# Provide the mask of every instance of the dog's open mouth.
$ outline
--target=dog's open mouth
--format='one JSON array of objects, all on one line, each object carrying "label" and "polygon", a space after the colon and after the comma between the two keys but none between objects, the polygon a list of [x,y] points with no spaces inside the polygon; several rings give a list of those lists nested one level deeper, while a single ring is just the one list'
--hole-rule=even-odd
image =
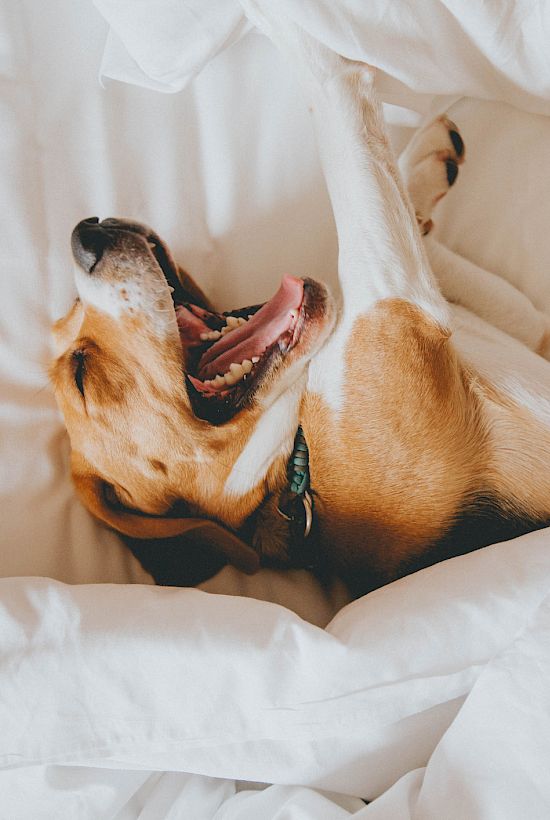
[{"label": "dog's open mouth", "polygon": [[179,305],[175,300],[176,316],[182,344],[188,350],[187,375],[190,395],[196,414],[214,421],[230,415],[245,405],[269,371],[296,345],[306,320],[308,283],[291,276],[285,276],[277,293],[266,303],[221,314],[216,314],[192,304]]},{"label": "dog's open mouth", "polygon": [[153,254],[171,288],[180,337],[185,354],[187,388],[194,412],[199,417],[218,424],[229,419],[249,402],[262,382],[297,344],[313,307],[316,283],[308,279],[303,280],[290,275],[284,276],[279,289],[271,299],[263,304],[245,307],[224,313],[216,313],[188,301],[181,301],[181,288],[174,281],[175,271],[168,251],[156,235],[146,237]]},{"label": "dog's open mouth", "polygon": [[191,281],[182,281],[170,252],[158,235],[145,226],[131,221],[112,218],[101,221],[95,216],[79,223],[72,234],[73,253],[80,267],[92,277],[101,276],[112,257],[124,260],[145,252],[161,271],[170,289],[184,355],[184,368],[188,394],[195,414],[199,417],[218,424],[228,420],[249,402],[262,383],[273,374],[283,359],[296,345],[313,315],[317,315],[323,302],[319,285],[312,280],[285,276],[277,293],[266,303],[224,313],[212,312],[199,304],[204,297]]}]

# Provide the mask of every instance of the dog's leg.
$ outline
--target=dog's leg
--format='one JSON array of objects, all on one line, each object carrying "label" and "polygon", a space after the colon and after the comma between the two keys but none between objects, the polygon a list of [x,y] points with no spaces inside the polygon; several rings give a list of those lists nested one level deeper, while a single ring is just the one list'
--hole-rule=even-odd
[{"label": "dog's leg", "polygon": [[426,251],[435,276],[444,295],[449,302],[463,307],[492,326],[515,338],[534,352],[550,360],[550,318],[536,308],[527,296],[501,277],[480,267],[444,246],[431,235],[425,238]]},{"label": "dog's leg", "polygon": [[399,165],[421,230],[425,236],[425,246],[432,270],[446,299],[467,309],[493,326],[518,339],[533,351],[548,357],[550,345],[550,319],[533,305],[529,298],[502,278],[481,268],[450,250],[437,241],[431,232],[433,211],[438,202],[444,197],[457,180],[460,166],[465,157],[465,146],[458,127],[445,116],[441,116],[417,132],[399,158]]},{"label": "dog's leg", "polygon": [[332,336],[310,363],[307,390],[302,403],[301,420],[310,453],[310,471],[321,551],[329,563],[360,591],[396,576],[403,565],[438,541],[478,490],[485,455],[478,402],[450,341],[450,311],[431,272],[416,217],[401,180],[386,137],[382,115],[374,89],[374,71],[368,67],[348,61],[318,43],[287,18],[279,18],[278,3],[241,0],[253,18],[280,47],[307,86],[322,163],[333,208],[339,243],[339,272],[343,301],[341,316]]},{"label": "dog's leg", "polygon": [[401,298],[415,303],[439,324],[445,326],[448,319],[447,307],[432,276],[413,211],[404,190],[387,138],[381,110],[374,88],[374,70],[364,64],[350,61],[338,55],[317,41],[279,12],[276,3],[241,1],[250,18],[280,47],[307,87],[324,172],[332,205],[339,241],[339,277],[342,289],[345,318],[350,320],[366,312],[378,301],[389,298]]}]

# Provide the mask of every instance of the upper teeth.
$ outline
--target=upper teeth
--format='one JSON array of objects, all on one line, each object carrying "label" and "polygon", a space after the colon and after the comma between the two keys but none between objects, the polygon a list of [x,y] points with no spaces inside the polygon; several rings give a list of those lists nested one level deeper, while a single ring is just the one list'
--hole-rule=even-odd
[{"label": "upper teeth", "polygon": [[213,341],[218,339],[240,326],[246,323],[248,321],[244,317],[228,316],[226,318],[226,324],[219,330],[215,330],[201,333],[199,338],[203,341]]},{"label": "upper teeth", "polygon": [[244,317],[228,316],[226,318],[226,325],[221,328],[221,336],[223,336],[240,326],[246,323],[248,321]]}]

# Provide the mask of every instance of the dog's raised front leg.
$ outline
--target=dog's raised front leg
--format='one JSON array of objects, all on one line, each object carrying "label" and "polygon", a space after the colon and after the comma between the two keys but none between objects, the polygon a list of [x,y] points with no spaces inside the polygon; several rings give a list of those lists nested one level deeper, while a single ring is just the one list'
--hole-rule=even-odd
[{"label": "dog's raised front leg", "polygon": [[431,273],[421,240],[414,213],[406,195],[387,138],[381,110],[374,88],[374,70],[364,64],[350,61],[338,55],[320,43],[279,12],[277,4],[244,0],[243,5],[251,18],[280,48],[306,88],[312,112],[320,154],[337,228],[339,248],[339,273],[346,317],[350,319],[365,312],[377,301],[388,298],[401,298],[415,303],[442,325],[447,323],[447,309]]},{"label": "dog's raised front leg", "polygon": [[310,471],[321,551],[329,564],[361,592],[400,573],[402,567],[438,541],[478,490],[483,447],[475,396],[450,342],[449,311],[430,269],[414,213],[397,171],[374,90],[374,73],[369,67],[343,59],[310,37],[290,20],[279,17],[278,3],[242,1],[255,20],[281,49],[306,85],[338,234],[342,312],[334,333],[310,364],[307,390],[301,407],[301,420],[310,452]]}]

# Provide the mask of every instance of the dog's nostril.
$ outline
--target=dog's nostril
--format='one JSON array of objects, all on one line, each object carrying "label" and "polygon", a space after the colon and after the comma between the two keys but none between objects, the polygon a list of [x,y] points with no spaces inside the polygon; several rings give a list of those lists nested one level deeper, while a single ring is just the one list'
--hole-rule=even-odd
[{"label": "dog's nostril", "polygon": [[77,262],[86,272],[91,273],[101,258],[105,249],[110,242],[109,235],[99,223],[98,217],[92,217],[81,221],[74,229],[71,238],[71,244],[74,257]]}]

